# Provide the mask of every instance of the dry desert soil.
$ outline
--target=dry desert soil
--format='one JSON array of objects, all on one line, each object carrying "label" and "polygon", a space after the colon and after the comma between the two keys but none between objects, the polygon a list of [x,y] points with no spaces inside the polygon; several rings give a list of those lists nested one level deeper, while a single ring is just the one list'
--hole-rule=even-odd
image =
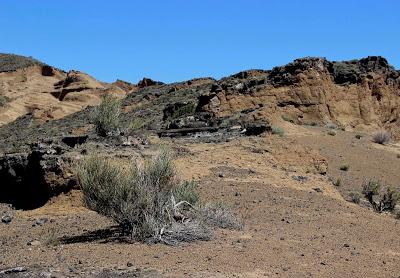
[{"label": "dry desert soil", "polygon": [[[219,80],[204,78],[170,84],[144,79],[136,85],[120,80],[108,85],[78,71],[65,72],[22,57],[25,66],[16,63],[16,57],[2,54],[0,58],[0,95],[4,101],[0,110],[0,277],[400,277],[400,233],[399,206],[392,212],[377,213],[362,195],[362,182],[375,179],[400,191],[400,74],[383,57],[372,57],[346,62],[330,62],[323,58],[304,58],[268,71],[258,70],[245,71]],[[222,203],[240,216],[244,225],[242,230],[216,229],[212,239],[174,245],[141,243],[124,237],[115,222],[83,206],[81,191],[74,172],[77,161],[88,154],[95,153],[108,157],[128,158],[149,157],[162,147],[167,147],[175,152],[174,164],[179,179],[196,181],[202,202]],[[89,117],[103,94],[112,94],[122,100],[121,128],[104,138],[97,135]],[[384,129],[392,133],[392,141],[382,145],[373,142],[373,133]],[[144,123],[132,134],[124,132],[134,120],[139,119]],[[361,196],[360,203],[351,202],[354,194]],[[2,63],[8,65],[1,70]]]}]

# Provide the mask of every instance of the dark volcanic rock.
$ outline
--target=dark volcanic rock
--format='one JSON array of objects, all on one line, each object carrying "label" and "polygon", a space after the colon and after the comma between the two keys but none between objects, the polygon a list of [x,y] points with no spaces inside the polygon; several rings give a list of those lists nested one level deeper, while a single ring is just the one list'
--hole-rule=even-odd
[{"label": "dark volcanic rock", "polygon": [[143,88],[156,85],[161,85],[165,84],[163,82],[155,81],[149,78],[143,78],[142,80],[138,82],[137,86],[140,88]]},{"label": "dark volcanic rock", "polygon": [[251,122],[246,124],[246,130],[245,134],[248,136],[255,136],[259,135],[263,133],[271,130],[271,126],[268,123],[264,122]]},{"label": "dark volcanic rock", "polygon": [[81,136],[66,136],[62,138],[62,142],[69,146],[70,147],[76,147],[74,146],[79,145],[85,143],[87,141],[88,137],[87,135],[83,135]]},{"label": "dark volcanic rock", "polygon": [[55,75],[55,71],[54,71],[53,67],[47,65],[43,65],[45,66],[42,66],[41,71],[42,75],[45,76],[53,76]]},{"label": "dark volcanic rock", "polygon": [[12,221],[12,217],[9,215],[4,215],[3,217],[2,215],[1,222],[7,224],[8,224]]},{"label": "dark volcanic rock", "polygon": [[62,147],[50,144],[39,143],[32,147],[31,152],[27,153],[8,154],[0,158],[0,178],[1,182],[0,189],[0,203],[9,203],[17,208],[30,209],[38,207],[46,203],[50,197],[69,190],[76,184],[70,181],[72,175],[71,173],[68,159],[62,155],[64,151]]},{"label": "dark volcanic rock", "polygon": [[269,78],[270,82],[276,86],[285,86],[294,84],[300,81],[298,74],[302,73],[311,69],[313,69],[321,73],[327,70],[329,63],[325,58],[315,57],[307,57],[303,58],[297,59],[290,63],[284,66],[278,67],[273,68],[270,73]]}]

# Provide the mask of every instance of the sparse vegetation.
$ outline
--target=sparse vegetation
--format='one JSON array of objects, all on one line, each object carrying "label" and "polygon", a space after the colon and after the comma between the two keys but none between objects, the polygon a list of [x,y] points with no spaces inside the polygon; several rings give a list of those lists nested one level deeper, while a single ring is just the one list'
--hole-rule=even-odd
[{"label": "sparse vegetation", "polygon": [[13,54],[8,54],[0,53],[0,72],[12,71],[28,67],[35,65],[44,65],[43,63],[31,57],[27,57]]},{"label": "sparse vegetation", "polygon": [[332,123],[327,123],[325,127],[328,129],[332,130],[336,130],[337,129],[337,125],[336,125]]},{"label": "sparse vegetation", "polygon": [[144,119],[140,118],[136,118],[130,123],[128,128],[129,132],[133,132],[137,131],[141,129],[145,126],[146,123]]},{"label": "sparse vegetation", "polygon": [[44,244],[47,246],[55,246],[59,244],[60,242],[59,238],[57,236],[56,232],[54,228],[50,228],[47,233],[46,235],[45,233]]},{"label": "sparse vegetation", "polygon": [[[108,160],[93,156],[84,161],[78,168],[78,175],[84,196],[84,202],[87,207],[115,220],[123,230],[133,238],[141,241],[162,242],[168,244],[175,244],[180,242],[211,239],[212,233],[210,226],[233,228],[233,219],[233,214],[227,210],[219,209],[211,210],[212,205],[199,206],[199,197],[196,191],[197,186],[195,182],[189,182],[177,183],[175,176],[175,172],[170,154],[163,150],[158,156],[144,166],[140,167],[112,160]],[[234,227],[239,228],[239,224]]]},{"label": "sparse vegetation", "polygon": [[175,119],[178,118],[183,117],[181,116],[191,115],[195,112],[196,106],[196,104],[191,102],[188,103],[180,107],[173,111],[171,118]]},{"label": "sparse vegetation", "polygon": [[396,205],[400,199],[400,193],[396,190],[390,187],[382,188],[380,181],[369,180],[371,181],[365,181],[363,185],[363,193],[365,197],[369,202],[372,206],[374,210],[378,212],[389,211],[393,211]]},{"label": "sparse vegetation", "polygon": [[337,134],[335,130],[329,130],[327,134],[331,136],[335,136]]},{"label": "sparse vegetation", "polygon": [[333,182],[333,185],[337,187],[340,187],[342,185],[342,181],[341,178],[337,178],[336,181]]},{"label": "sparse vegetation", "polygon": [[121,105],[119,100],[115,97],[109,94],[102,95],[102,101],[100,105],[95,108],[91,116],[92,121],[95,125],[97,134],[100,136],[106,136],[113,132],[117,131],[119,125],[119,121],[121,110]]},{"label": "sparse vegetation", "polygon": [[205,222],[212,226],[220,228],[236,230],[240,230],[243,228],[243,224],[232,212],[232,211],[222,204],[220,203],[218,204],[208,204],[200,208],[201,215],[203,216]]},{"label": "sparse vegetation", "polygon": [[286,115],[282,115],[281,118],[285,121],[289,122],[294,123],[294,121],[290,116]]},{"label": "sparse vegetation", "polygon": [[8,97],[4,96],[0,96],[0,107],[5,107],[10,100]]},{"label": "sparse vegetation", "polygon": [[342,171],[348,171],[350,167],[348,164],[342,164],[339,169]]},{"label": "sparse vegetation", "polygon": [[238,113],[236,113],[229,117],[223,119],[221,122],[220,126],[223,127],[228,127],[233,125],[238,124],[239,121],[242,115],[240,112]]},{"label": "sparse vegetation", "polygon": [[386,144],[390,141],[391,137],[391,134],[389,132],[385,131],[380,131],[376,133],[375,133],[372,138],[373,142],[384,145],[385,144]]},{"label": "sparse vegetation", "polygon": [[182,201],[187,202],[193,205],[193,206],[198,204],[199,198],[198,192],[196,191],[198,184],[194,181],[184,181],[173,190],[173,194],[177,202],[181,202]]},{"label": "sparse vegetation", "polygon": [[271,129],[271,133],[277,135],[281,136],[281,138],[284,134],[284,129],[280,127],[276,126],[272,126]]},{"label": "sparse vegetation", "polygon": [[355,191],[356,192],[350,192],[349,196],[352,202],[356,204],[359,204],[361,200],[361,196],[362,197],[360,193]]}]

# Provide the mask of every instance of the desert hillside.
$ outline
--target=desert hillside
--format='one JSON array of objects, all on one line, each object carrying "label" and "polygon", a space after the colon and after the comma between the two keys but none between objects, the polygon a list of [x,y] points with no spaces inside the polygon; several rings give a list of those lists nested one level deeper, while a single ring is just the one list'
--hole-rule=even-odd
[{"label": "desert hillside", "polygon": [[[400,272],[400,142],[400,74],[384,57],[372,56],[358,60],[339,62],[309,57],[269,70],[247,70],[221,79],[203,78],[168,84],[145,78],[135,85],[120,80],[107,84],[79,71],[65,72],[30,58],[0,55],[0,218],[0,277],[349,277],[397,277]],[[127,221],[121,219],[137,200],[141,200],[139,208],[150,207],[162,216],[153,217],[153,211],[141,211]],[[110,161],[102,170],[96,169],[87,176],[81,176],[86,162],[94,158],[96,168],[104,161]],[[138,237],[139,218],[158,233]],[[95,180],[93,187],[105,183],[112,187],[92,191],[89,197],[84,182]],[[115,210],[107,211],[108,200],[103,193],[121,198],[111,202]],[[132,194],[126,185],[135,186],[132,180],[142,182]],[[159,159],[166,149],[171,156],[167,162]],[[158,211],[159,199],[167,204]],[[188,185],[180,192],[174,187]],[[188,198],[175,199],[178,193]],[[171,186],[164,191],[163,182]],[[91,206],[92,200],[103,201]],[[146,192],[142,201],[141,189]]]},{"label": "desert hillside", "polygon": [[123,97],[126,93],[126,88],[118,86],[120,83],[108,84],[98,81],[94,78],[84,73],[77,71],[66,72],[52,67],[33,59],[21,56],[6,54],[0,54],[0,125],[11,122],[18,118],[27,114],[32,114],[37,120],[46,121],[61,118],[81,110],[89,105],[98,105],[100,102],[100,95],[103,93],[111,93]]}]

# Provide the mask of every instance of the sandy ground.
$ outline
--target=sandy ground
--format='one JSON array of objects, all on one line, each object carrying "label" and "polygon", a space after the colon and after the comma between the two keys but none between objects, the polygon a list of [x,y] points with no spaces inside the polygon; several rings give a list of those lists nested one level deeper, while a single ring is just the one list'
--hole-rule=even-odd
[{"label": "sandy ground", "polygon": [[[299,132],[290,132],[283,137],[269,135],[258,137],[236,139],[223,143],[198,144],[183,139],[169,143],[180,147],[182,151],[176,162],[178,172],[183,179],[194,179],[198,181],[201,198],[206,201],[221,201],[240,213],[245,223],[244,231],[217,230],[214,240],[173,247],[159,244],[153,245],[120,243],[113,232],[113,223],[81,206],[79,190],[66,195],[57,197],[44,207],[31,211],[10,211],[15,216],[10,224],[0,224],[0,269],[17,266],[50,268],[62,270],[64,275],[79,276],[87,269],[102,268],[125,270],[134,269],[143,271],[154,270],[160,275],[168,277],[400,277],[400,221],[387,214],[378,214],[369,209],[346,201],[340,193],[359,188],[358,180],[367,175],[387,178],[387,182],[400,185],[398,149],[396,145],[386,146],[375,146],[365,137],[357,142],[352,132],[339,132],[337,136],[330,136],[322,129],[306,128]],[[343,188],[334,187],[329,176],[345,175],[337,168],[344,161],[350,165]],[[327,175],[319,174],[327,161]],[[46,223],[41,223],[40,218],[48,218]],[[3,206],[4,212],[10,209]]]}]

